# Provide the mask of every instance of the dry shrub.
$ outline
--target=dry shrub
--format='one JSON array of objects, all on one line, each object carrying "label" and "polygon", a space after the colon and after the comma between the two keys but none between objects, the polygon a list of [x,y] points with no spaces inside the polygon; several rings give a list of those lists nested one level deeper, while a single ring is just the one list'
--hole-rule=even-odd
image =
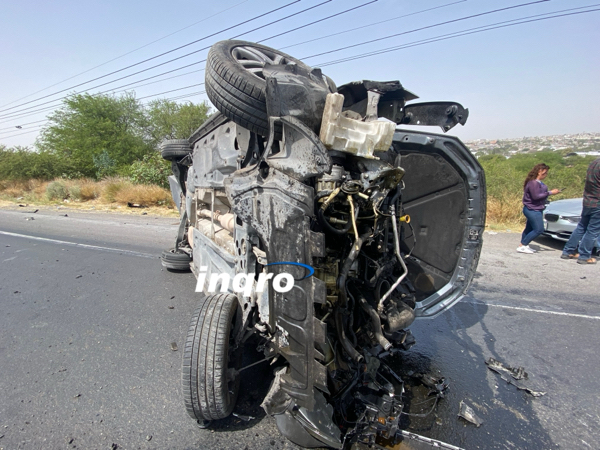
[{"label": "dry shrub", "polygon": [[488,197],[487,204],[487,223],[504,224],[515,224],[524,223],[524,217],[522,213],[522,196],[514,193],[507,193],[499,197]]},{"label": "dry shrub", "polygon": [[100,183],[94,181],[89,179],[79,179],[77,180],[71,180],[66,183],[68,187],[69,193],[69,198],[79,201],[85,201],[92,200],[96,198],[100,195],[102,188]]},{"label": "dry shrub", "polygon": [[114,177],[104,179],[101,183],[102,187],[101,196],[104,201],[110,203],[117,201],[117,196],[120,191],[124,189],[130,189],[133,185],[130,181],[122,178]]},{"label": "dry shrub", "polygon": [[169,191],[158,186],[152,185],[132,185],[121,189],[116,194],[116,201],[123,204],[131,203],[146,206],[152,206],[171,205],[172,203],[171,195]]},{"label": "dry shrub", "polygon": [[14,198],[22,197],[28,190],[28,185],[27,181],[5,180],[0,183],[0,192],[4,195],[8,197],[16,197]]},{"label": "dry shrub", "polygon": [[91,180],[83,180],[83,181],[80,187],[80,199],[83,201],[93,200],[99,197],[102,191],[102,188],[100,184]]},{"label": "dry shrub", "polygon": [[29,180],[29,186],[30,192],[35,195],[34,196],[38,197],[42,197],[45,193],[49,182],[44,180],[32,179],[33,180]]},{"label": "dry shrub", "polygon": [[17,199],[23,199],[23,201],[32,202],[45,200],[46,189],[48,185],[48,181],[33,179],[31,180],[5,180],[0,182],[0,195],[6,198]]}]

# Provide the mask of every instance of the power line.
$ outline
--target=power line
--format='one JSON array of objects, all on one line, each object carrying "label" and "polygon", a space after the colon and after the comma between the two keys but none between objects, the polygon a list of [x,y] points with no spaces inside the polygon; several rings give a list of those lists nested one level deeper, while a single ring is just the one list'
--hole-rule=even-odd
[{"label": "power line", "polygon": [[164,94],[182,90],[203,85],[206,83],[200,83],[198,84],[191,85],[184,87],[175,89],[159,93],[146,96],[138,98],[137,100],[141,100],[147,98],[153,97]]},{"label": "power line", "polygon": [[[37,125],[35,126],[27,129],[27,132],[32,131],[40,131],[39,129],[45,125]],[[0,132],[0,135],[12,133],[13,133],[17,130],[12,130],[10,131],[4,131]],[[0,137],[4,138],[5,137],[11,137],[9,136],[0,136]],[[21,131],[23,131],[22,129]]]},{"label": "power line", "polygon": [[[292,32],[329,19],[335,17],[371,4],[376,2],[379,0],[373,0],[368,2],[335,14],[329,16],[307,24],[298,27],[272,36],[261,40],[256,42],[260,43]],[[467,1],[463,0],[461,1]]]},{"label": "power line", "polygon": [[[205,69],[201,69],[189,72],[188,72],[170,77],[169,77],[148,83],[140,85],[134,86],[137,88],[147,86],[149,85],[158,83],[172,79],[188,75],[195,73],[203,72]],[[129,85],[123,85],[104,92],[102,93],[111,92],[115,93],[124,92],[128,90],[126,89],[118,91],[116,90]],[[131,84],[135,84],[139,82],[138,80],[138,82],[130,83]],[[99,93],[97,93],[93,95],[97,95]]]},{"label": "power line", "polygon": [[42,120],[26,123],[21,124],[17,125],[9,126],[11,127],[0,128],[0,131],[12,129],[17,128],[28,125],[45,121],[48,119],[42,119]]},{"label": "power line", "polygon": [[331,34],[324,36],[293,44],[287,46],[281,47],[281,50],[297,46],[316,41],[335,36],[347,33],[352,33],[360,29],[367,28],[372,26],[407,17],[442,8],[460,3],[466,2],[468,0],[461,0],[453,2],[426,9],[384,20],[385,21],[376,22],[366,25],[354,28],[353,29]]},{"label": "power line", "polygon": [[[398,46],[353,56],[333,61],[323,63],[317,66],[324,67],[342,63],[377,55],[435,42],[441,41],[454,38],[507,27],[517,25],[568,16],[600,11],[600,8],[588,10],[561,14],[555,14],[559,11],[521,18],[487,25],[457,32],[447,34],[412,42]],[[600,4],[595,4],[584,7],[568,9],[563,11],[570,11],[574,9],[579,9],[600,6]],[[539,17],[544,15],[548,16],[550,14],[554,15],[547,17]],[[537,17],[533,20],[532,17]]]},{"label": "power line", "polygon": [[128,52],[107,61],[84,71],[74,75],[47,87],[39,90],[23,97],[19,98],[1,106],[4,107],[31,96],[67,81],[89,72],[121,58],[151,45],[198,24],[205,21],[245,3],[250,0],[244,0],[236,4],[219,12],[187,26],[148,43]]},{"label": "power line", "polygon": [[[0,111],[1,112],[7,111],[54,95],[58,94],[106,77],[115,74],[144,63],[181,49],[189,46],[206,39],[263,17],[290,6],[301,1],[302,0],[295,0],[281,7],[276,8],[247,20],[196,40],[180,46],[152,57],[109,73],[61,90],[18,105]],[[196,53],[197,52],[193,52],[189,54]],[[181,58],[177,58],[173,60],[180,59]]]},{"label": "power line", "polygon": [[29,133],[40,131],[38,130],[31,130],[33,131],[28,131],[26,132],[13,135],[8,136],[4,136],[1,138],[6,139],[10,138],[27,134],[31,134]]},{"label": "power line", "polygon": [[304,57],[299,59],[308,59],[314,57],[332,53],[379,41],[412,33],[461,21],[508,10],[547,2],[551,0],[537,0],[537,1],[515,5],[472,15],[459,18],[430,25],[399,33],[389,35],[384,37],[362,42],[332,50]]},{"label": "power line", "polygon": [[[323,5],[332,1],[333,0],[326,0],[326,1],[290,15],[272,22],[253,29],[240,34],[231,38],[232,39],[239,37],[257,30],[262,29],[269,26],[297,15]],[[376,1],[378,0],[373,0]]]}]

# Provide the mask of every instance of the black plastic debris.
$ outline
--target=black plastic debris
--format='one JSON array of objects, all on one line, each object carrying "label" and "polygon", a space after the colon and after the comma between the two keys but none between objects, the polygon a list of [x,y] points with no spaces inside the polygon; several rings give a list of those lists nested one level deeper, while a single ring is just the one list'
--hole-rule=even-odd
[{"label": "black plastic debris", "polygon": [[483,422],[484,421],[477,416],[472,408],[462,401],[461,400],[459,407],[459,412],[458,416],[471,423],[479,427],[480,427]]},{"label": "black plastic debris", "polygon": [[522,390],[535,397],[539,397],[546,394],[546,392],[538,391],[533,390],[516,381],[519,380],[527,379],[528,375],[525,371],[523,367],[514,368],[504,365],[493,358],[489,358],[486,362],[487,368],[500,375],[501,378],[506,382],[516,387],[517,389]]},{"label": "black plastic debris", "polygon": [[436,378],[434,376],[425,374],[416,374],[412,376],[412,377],[421,381],[422,384],[430,389],[428,395],[434,394],[440,398],[444,398],[444,392],[449,386],[444,377]]}]

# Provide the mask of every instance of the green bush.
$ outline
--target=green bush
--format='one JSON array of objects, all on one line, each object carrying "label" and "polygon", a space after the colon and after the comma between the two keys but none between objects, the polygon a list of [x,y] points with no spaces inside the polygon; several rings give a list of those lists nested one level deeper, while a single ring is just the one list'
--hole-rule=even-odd
[{"label": "green bush", "polygon": [[69,191],[66,185],[59,181],[54,181],[49,183],[46,189],[46,196],[48,200],[63,200],[69,197]]},{"label": "green bush", "polygon": [[151,184],[160,186],[169,189],[168,177],[171,173],[171,165],[168,161],[164,160],[158,152],[154,152],[144,156],[142,160],[134,162],[130,167],[129,174],[131,181],[136,184]]},{"label": "green bush", "polygon": [[27,180],[32,179],[49,180],[68,174],[76,172],[72,162],[59,156],[44,152],[35,152],[23,147],[7,148],[0,145],[0,180]]},{"label": "green bush", "polygon": [[81,186],[76,184],[75,185],[71,185],[68,189],[68,196],[72,199],[76,200],[80,200],[82,199]]}]

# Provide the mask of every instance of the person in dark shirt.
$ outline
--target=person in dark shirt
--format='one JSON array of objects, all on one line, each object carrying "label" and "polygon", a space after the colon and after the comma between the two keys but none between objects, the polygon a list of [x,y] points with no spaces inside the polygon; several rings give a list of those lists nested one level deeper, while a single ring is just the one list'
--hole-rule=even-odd
[{"label": "person in dark shirt", "polygon": [[577,259],[578,264],[596,264],[597,260],[591,255],[594,245],[600,235],[600,157],[589,165],[587,172],[583,196],[583,207],[580,220],[575,230],[565,245],[561,258],[566,259]]},{"label": "person in dark shirt", "polygon": [[549,167],[545,164],[541,163],[534,166],[527,176],[524,182],[523,207],[523,213],[527,219],[526,226],[522,234],[521,241],[521,245],[517,248],[517,252],[531,254],[536,252],[529,247],[529,243],[544,232],[544,228],[542,212],[545,207],[547,196],[560,193],[559,189],[548,190],[548,188],[542,181],[548,175]]}]

